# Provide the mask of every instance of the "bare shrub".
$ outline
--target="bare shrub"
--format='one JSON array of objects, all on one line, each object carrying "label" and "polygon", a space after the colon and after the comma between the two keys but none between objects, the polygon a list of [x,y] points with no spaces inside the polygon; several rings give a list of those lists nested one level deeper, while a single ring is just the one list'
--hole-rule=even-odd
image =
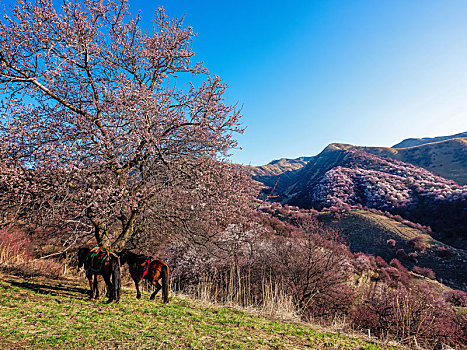
[{"label": "bare shrub", "polygon": [[296,318],[297,310],[291,295],[287,293],[287,290],[284,285],[272,276],[263,274],[261,284],[252,283],[252,278],[251,271],[243,270],[238,266],[231,266],[229,270],[208,275],[202,277],[194,289],[192,289],[190,294],[196,298],[208,302],[213,302],[253,309],[265,316],[276,318],[291,319]]},{"label": "bare shrub", "polygon": [[[353,268],[351,255],[347,247],[341,243],[341,238],[335,231],[323,229],[316,220],[309,219],[302,221],[301,228],[278,235],[260,229],[250,235],[248,239],[242,240],[237,236],[221,249],[212,245],[210,250],[185,244],[173,245],[169,247],[166,255],[173,268],[174,283],[179,289],[208,297],[213,301],[236,304],[245,307],[253,306],[264,310],[271,309],[280,303],[287,305],[293,304],[295,309],[299,310],[303,318],[319,317],[332,319],[336,313],[348,313],[353,303],[353,290],[344,284]],[[290,305],[285,307],[290,311]]]},{"label": "bare shrub", "polygon": [[369,289],[361,297],[362,302],[358,304],[352,318],[353,326],[362,329],[370,329],[372,333],[384,338],[390,337],[410,345],[417,341],[418,344],[430,349],[439,347],[443,344],[454,345],[461,345],[465,339],[466,331],[463,327],[465,320],[461,315],[457,315],[454,310],[445,303],[434,289],[425,283],[419,286],[414,285],[409,289],[401,285],[394,289],[384,283],[380,283],[377,289]]},{"label": "bare shrub", "polygon": [[391,302],[391,298],[386,297],[391,293],[391,290],[384,284],[376,290],[369,290],[365,291],[366,295],[362,295],[360,299],[362,301],[358,303],[352,316],[352,324],[354,328],[366,330],[369,329],[374,334],[378,336],[383,337],[387,335],[387,331],[392,321],[393,306]]},{"label": "bare shrub", "polygon": [[351,262],[351,256],[347,247],[342,244],[339,236],[335,231],[322,228],[316,220],[309,218],[301,223],[301,231],[292,237],[273,237],[267,246],[263,245],[256,255],[256,265],[263,266],[275,276],[279,276],[285,282],[284,286],[293,298],[294,302],[300,310],[303,317],[307,319],[312,317],[331,318],[340,313],[347,313],[352,306],[353,293],[350,288],[346,288],[345,282],[349,274],[353,269]]},{"label": "bare shrub", "polygon": [[11,226],[0,229],[0,264],[8,266],[9,265],[19,263],[23,263],[30,260],[33,257],[30,253],[30,241],[27,235],[22,231],[16,228]]},{"label": "bare shrub", "polygon": [[436,253],[437,255],[442,258],[448,258],[452,257],[456,255],[457,254],[450,249],[450,248],[442,246],[438,247],[437,246]]},{"label": "bare shrub", "polygon": [[58,277],[62,275],[63,271],[63,265],[60,263],[52,259],[37,259],[33,257],[32,250],[32,244],[29,238],[25,232],[14,227],[10,226],[0,229],[0,268],[5,271],[27,277],[39,275],[53,277]]}]

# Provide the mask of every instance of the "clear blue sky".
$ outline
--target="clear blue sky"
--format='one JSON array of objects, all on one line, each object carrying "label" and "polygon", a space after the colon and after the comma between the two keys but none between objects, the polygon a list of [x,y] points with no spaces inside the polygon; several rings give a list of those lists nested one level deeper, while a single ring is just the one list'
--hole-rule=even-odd
[{"label": "clear blue sky", "polygon": [[262,1],[195,1],[159,0],[143,8],[136,0],[131,3],[131,9],[142,8],[144,17],[150,17],[156,6],[162,5],[170,16],[180,17],[185,13],[185,23],[191,25],[198,34],[194,42],[195,55],[213,72],[221,76],[230,85],[229,100],[243,105],[243,122],[247,127],[245,134],[238,138],[243,151],[233,151],[232,161],[259,166],[276,158],[318,154],[328,143],[338,142],[372,146],[390,146],[408,137],[428,137],[446,135],[467,131],[467,1],[310,1]]},{"label": "clear blue sky", "polygon": [[[432,137],[467,131],[467,1],[396,0],[388,1],[307,0],[303,1],[245,0],[228,1],[168,0],[142,1],[130,0],[131,12],[143,11],[143,26],[152,29],[151,20],[157,6],[163,6],[170,17],[185,17],[185,24],[193,27],[198,36],[193,40],[196,59],[204,62],[210,71],[220,76],[229,84],[228,102],[242,105],[243,123],[247,128],[245,134],[237,138],[243,150],[233,150],[232,161],[245,164],[260,165],[281,157],[292,158],[319,153],[327,144],[334,142],[371,146],[390,146],[408,137]],[[0,0],[1,3],[13,3],[13,0]]]}]

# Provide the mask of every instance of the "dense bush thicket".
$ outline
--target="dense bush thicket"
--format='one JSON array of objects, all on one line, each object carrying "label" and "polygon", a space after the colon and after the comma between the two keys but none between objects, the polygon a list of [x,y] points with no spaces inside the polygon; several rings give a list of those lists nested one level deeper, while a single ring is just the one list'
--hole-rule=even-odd
[{"label": "dense bush thicket", "polygon": [[55,278],[61,276],[66,270],[67,261],[63,264],[54,260],[36,259],[34,256],[34,243],[24,230],[21,230],[13,226],[6,226],[0,229],[0,270],[25,276],[43,275]]},{"label": "dense bush thicket", "polygon": [[[337,313],[347,313],[352,299],[351,290],[345,285],[352,270],[352,255],[346,246],[341,242],[334,231],[322,229],[315,220],[309,220],[298,229],[288,224],[278,225],[278,220],[272,217],[268,227],[280,227],[280,234],[274,234],[260,225],[255,233],[245,233],[242,238],[232,227],[230,232],[225,233],[224,240],[233,241],[236,249],[228,251],[221,249],[206,251],[180,244],[174,244],[167,248],[166,254],[170,263],[177,267],[173,270],[174,281],[180,289],[192,288],[201,282],[208,280],[217,297],[222,301],[229,299],[225,293],[233,293],[224,285],[231,282],[232,277],[236,278],[235,285],[247,288],[239,303],[260,305],[265,303],[263,291],[265,281],[283,289],[284,293],[291,296],[295,305],[300,311],[305,319],[318,316],[325,318],[332,317]],[[267,220],[266,215],[261,214],[259,218],[262,222]],[[246,234],[252,236],[247,240],[243,239]],[[341,293],[347,289],[349,293]],[[232,272],[236,276],[229,276]]]},{"label": "dense bush thicket", "polygon": [[[395,258],[388,262],[382,258],[362,253],[352,254],[337,232],[323,227],[316,219],[316,211],[277,204],[262,206],[254,220],[260,224],[253,230],[242,232],[233,226],[226,232],[216,248],[210,247],[209,251],[181,243],[169,245],[165,253],[172,267],[174,282],[177,289],[186,290],[196,290],[201,285],[209,290],[214,300],[235,302],[244,306],[263,306],[272,295],[265,293],[265,284],[273,285],[289,295],[295,308],[304,320],[317,319],[326,322],[343,315],[355,329],[368,330],[374,335],[393,338],[406,343],[416,342],[428,348],[448,344],[452,345],[463,344],[466,340],[466,315],[458,312],[456,308],[466,303],[466,292],[448,290],[443,293],[428,280],[435,277],[430,269],[415,266],[412,271],[429,279],[415,278],[399,259]],[[410,245],[418,247],[420,240],[416,238]],[[230,250],[226,249],[225,242],[229,242]]]}]

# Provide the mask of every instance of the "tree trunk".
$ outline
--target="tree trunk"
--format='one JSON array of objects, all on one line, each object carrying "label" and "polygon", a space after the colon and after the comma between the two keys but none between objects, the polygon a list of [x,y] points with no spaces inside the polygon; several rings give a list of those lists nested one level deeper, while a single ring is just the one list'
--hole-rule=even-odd
[{"label": "tree trunk", "polygon": [[130,217],[127,223],[124,225],[121,233],[112,245],[112,249],[118,252],[122,250],[126,244],[132,237],[135,231],[135,224],[138,218],[139,213],[137,209],[133,210],[132,211]]}]

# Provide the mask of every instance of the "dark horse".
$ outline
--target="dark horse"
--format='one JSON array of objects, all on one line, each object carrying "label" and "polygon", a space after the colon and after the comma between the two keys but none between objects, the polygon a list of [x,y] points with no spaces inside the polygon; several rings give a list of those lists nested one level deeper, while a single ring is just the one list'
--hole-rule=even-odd
[{"label": "dark horse", "polygon": [[[97,282],[97,275],[102,275],[107,287],[108,302],[114,301],[119,302],[120,297],[121,281],[119,257],[105,248],[101,247],[95,247],[92,249],[85,247],[83,247],[78,249],[78,270],[83,266],[84,266],[91,291],[89,299],[98,298],[99,294]],[[94,275],[94,285],[92,282],[92,278]]]},{"label": "dark horse", "polygon": [[[130,274],[135,284],[137,292],[137,299],[141,298],[141,294],[139,286],[142,279],[146,279],[156,287],[155,291],[151,295],[150,300],[153,300],[162,287],[163,302],[167,304],[169,300],[168,296],[169,282],[169,268],[166,263],[160,260],[151,258],[152,257],[134,253],[125,249],[120,254],[120,258],[121,264],[128,263]],[[162,279],[162,286],[158,281]]]}]

